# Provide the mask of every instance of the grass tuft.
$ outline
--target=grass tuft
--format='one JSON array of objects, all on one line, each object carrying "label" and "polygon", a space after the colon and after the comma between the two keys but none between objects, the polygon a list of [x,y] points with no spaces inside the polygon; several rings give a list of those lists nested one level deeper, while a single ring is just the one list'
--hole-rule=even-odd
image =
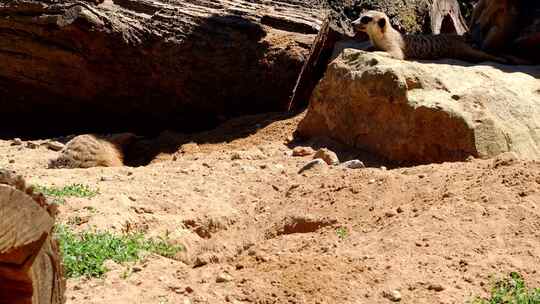
[{"label": "grass tuft", "polygon": [[95,189],[91,189],[88,185],[78,184],[70,184],[72,185],[67,185],[63,187],[52,187],[42,186],[38,185],[34,186],[35,190],[42,193],[46,196],[55,198],[56,199],[60,199],[64,197],[72,197],[87,198],[91,198],[99,194],[99,191]]},{"label": "grass tuft", "polygon": [[339,238],[343,240],[344,239],[348,236],[348,231],[347,229],[343,227],[340,227],[336,229],[336,233],[338,237]]},{"label": "grass tuft", "polygon": [[493,285],[490,298],[489,299],[475,298],[472,302],[472,304],[540,304],[540,288],[530,289],[527,287],[521,275],[515,272],[511,272],[508,278],[496,281]]},{"label": "grass tuft", "polygon": [[65,226],[56,226],[56,237],[59,241],[62,254],[65,273],[65,277],[71,278],[83,276],[88,277],[101,277],[107,270],[104,266],[105,260],[112,260],[117,263],[136,261],[140,260],[145,252],[150,252],[170,258],[183,249],[181,245],[172,245],[165,238],[151,239],[145,239],[142,234],[132,234],[116,235],[109,232],[101,232],[87,231],[79,233],[74,232]]}]

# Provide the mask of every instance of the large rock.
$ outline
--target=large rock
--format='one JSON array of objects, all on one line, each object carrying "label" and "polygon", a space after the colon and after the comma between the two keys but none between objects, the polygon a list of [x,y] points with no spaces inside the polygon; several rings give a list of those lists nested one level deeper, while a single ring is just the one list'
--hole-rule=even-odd
[{"label": "large rock", "polygon": [[313,92],[307,114],[298,127],[298,133],[302,136],[327,136],[352,146],[370,151],[397,162],[420,163],[463,160],[469,156],[490,157],[506,151],[513,151],[523,158],[540,159],[540,66],[506,66],[487,64],[471,65],[451,60],[428,63],[394,60],[379,52],[372,53],[346,48],[330,64],[325,75]]}]

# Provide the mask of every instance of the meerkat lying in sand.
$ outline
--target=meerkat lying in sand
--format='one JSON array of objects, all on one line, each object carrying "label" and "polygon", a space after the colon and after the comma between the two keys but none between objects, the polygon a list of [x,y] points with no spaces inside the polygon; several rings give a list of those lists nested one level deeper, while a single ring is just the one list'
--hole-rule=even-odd
[{"label": "meerkat lying in sand", "polygon": [[104,167],[123,166],[124,155],[123,154],[123,149],[137,138],[136,134],[128,133],[122,133],[109,136],[100,136],[88,134],[76,136],[66,144],[59,157],[49,162],[49,168],[77,168]]},{"label": "meerkat lying in sand", "polygon": [[393,28],[390,23],[387,15],[378,11],[367,11],[361,15],[358,19],[353,22],[353,27],[355,31],[359,31],[367,33],[375,49],[386,52],[392,57],[398,59],[418,59],[430,60],[447,58],[458,59],[471,62],[492,61],[502,63],[507,63],[507,60],[474,48],[467,43],[464,37],[457,35],[450,34],[432,35],[403,35]]}]

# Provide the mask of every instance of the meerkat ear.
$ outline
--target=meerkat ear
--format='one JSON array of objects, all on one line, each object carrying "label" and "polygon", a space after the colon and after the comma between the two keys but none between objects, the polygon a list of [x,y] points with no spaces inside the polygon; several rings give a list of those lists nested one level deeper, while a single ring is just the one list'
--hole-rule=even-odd
[{"label": "meerkat ear", "polygon": [[378,21],[377,23],[381,29],[385,29],[384,28],[386,25],[386,20],[383,18],[379,20]]}]

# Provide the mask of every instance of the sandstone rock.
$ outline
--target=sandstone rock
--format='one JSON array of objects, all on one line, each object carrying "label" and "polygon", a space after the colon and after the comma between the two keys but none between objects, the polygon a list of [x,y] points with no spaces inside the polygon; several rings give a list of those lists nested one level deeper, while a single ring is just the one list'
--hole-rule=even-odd
[{"label": "sandstone rock", "polygon": [[233,280],[233,277],[227,273],[221,273],[217,275],[216,279],[216,283],[220,283],[229,282]]},{"label": "sandstone rock", "polygon": [[540,66],[469,65],[458,61],[450,60],[428,63],[395,60],[380,52],[370,53],[352,49],[344,49],[328,67],[325,75],[312,94],[308,111],[298,128],[298,134],[303,137],[327,136],[352,146],[374,152],[393,161],[419,163],[464,160],[469,156],[486,158],[511,150],[524,159],[540,159]]},{"label": "sandstone rock", "polygon": [[57,141],[49,141],[44,144],[48,149],[55,151],[61,151],[65,146],[65,145]]},{"label": "sandstone rock", "polygon": [[339,159],[336,154],[336,153],[326,148],[322,148],[318,150],[314,156],[315,159],[319,158],[323,160],[329,165],[338,165],[339,163]]},{"label": "sandstone rock", "polygon": [[11,143],[12,146],[18,146],[23,144],[22,140],[19,138],[14,138]]},{"label": "sandstone rock", "polygon": [[294,156],[306,156],[314,154],[316,152],[312,149],[314,148],[308,147],[298,146],[294,148],[292,154]]},{"label": "sandstone rock", "polygon": [[432,290],[437,292],[441,292],[441,291],[445,290],[444,286],[440,285],[442,284],[435,283],[431,283],[433,284],[429,284],[428,289],[428,290]]},{"label": "sandstone rock", "polygon": [[397,290],[393,290],[389,291],[384,291],[382,296],[394,302],[398,302],[401,301],[402,297],[401,293]]},{"label": "sandstone rock", "polygon": [[29,141],[29,142],[26,143],[26,147],[30,149],[34,149],[38,148],[38,144]]},{"label": "sandstone rock", "polygon": [[365,164],[361,161],[356,159],[354,160],[347,161],[341,164],[343,166],[350,169],[358,169],[365,168]]},{"label": "sandstone rock", "polygon": [[319,158],[317,158],[307,163],[300,169],[298,173],[300,174],[306,171],[313,170],[319,170],[325,168],[327,165],[327,163],[323,160]]}]

